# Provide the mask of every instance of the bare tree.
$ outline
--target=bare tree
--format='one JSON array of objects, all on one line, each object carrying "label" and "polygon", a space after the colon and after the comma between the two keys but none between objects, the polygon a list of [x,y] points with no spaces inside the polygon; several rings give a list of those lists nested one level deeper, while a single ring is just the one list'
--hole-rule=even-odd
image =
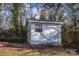
[{"label": "bare tree", "polygon": [[62,21],[63,19],[63,12],[64,8],[63,10],[63,4],[57,3],[45,3],[47,4],[43,4],[43,7],[48,9],[49,13],[49,20],[52,21]]}]

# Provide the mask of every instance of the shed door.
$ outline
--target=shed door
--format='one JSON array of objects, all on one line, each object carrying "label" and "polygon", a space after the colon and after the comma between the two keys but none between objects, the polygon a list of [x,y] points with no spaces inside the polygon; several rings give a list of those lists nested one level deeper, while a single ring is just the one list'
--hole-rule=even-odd
[{"label": "shed door", "polygon": [[49,45],[50,43],[54,45],[61,45],[61,27],[57,25],[58,26],[54,25],[44,25],[43,28],[43,32],[42,32],[44,37],[46,40]]}]

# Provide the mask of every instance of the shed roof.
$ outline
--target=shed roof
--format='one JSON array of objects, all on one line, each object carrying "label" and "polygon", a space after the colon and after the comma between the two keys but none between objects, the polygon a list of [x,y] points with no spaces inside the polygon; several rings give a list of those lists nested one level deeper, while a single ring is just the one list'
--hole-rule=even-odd
[{"label": "shed roof", "polygon": [[50,24],[55,24],[62,25],[64,23],[62,22],[56,22],[50,21],[46,21],[34,20],[28,20],[29,23],[39,23]]}]

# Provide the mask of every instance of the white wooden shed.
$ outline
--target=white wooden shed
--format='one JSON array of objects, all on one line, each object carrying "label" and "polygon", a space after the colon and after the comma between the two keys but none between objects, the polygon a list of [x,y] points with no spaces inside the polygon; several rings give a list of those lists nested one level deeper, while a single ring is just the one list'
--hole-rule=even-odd
[{"label": "white wooden shed", "polygon": [[33,44],[31,45],[45,44],[51,44],[55,46],[61,46],[62,44],[61,40],[62,42],[61,37],[61,27],[63,23],[61,22],[56,22],[44,21],[30,20],[28,20],[27,31],[27,39],[28,43]]}]

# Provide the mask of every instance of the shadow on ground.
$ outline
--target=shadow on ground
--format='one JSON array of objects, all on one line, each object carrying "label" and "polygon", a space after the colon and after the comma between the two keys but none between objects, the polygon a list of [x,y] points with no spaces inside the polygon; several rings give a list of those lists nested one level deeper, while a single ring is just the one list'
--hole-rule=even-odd
[{"label": "shadow on ground", "polygon": [[14,56],[38,56],[36,55],[44,56],[42,55],[46,56],[59,55],[68,55],[66,56],[73,55],[79,55],[74,52],[76,50],[70,49],[65,49],[65,50],[61,47],[55,47],[51,45],[40,45],[34,46],[36,45],[30,45],[26,43],[19,43],[5,42],[0,42],[0,55],[4,55],[7,56],[5,55],[11,56],[9,55]]}]

